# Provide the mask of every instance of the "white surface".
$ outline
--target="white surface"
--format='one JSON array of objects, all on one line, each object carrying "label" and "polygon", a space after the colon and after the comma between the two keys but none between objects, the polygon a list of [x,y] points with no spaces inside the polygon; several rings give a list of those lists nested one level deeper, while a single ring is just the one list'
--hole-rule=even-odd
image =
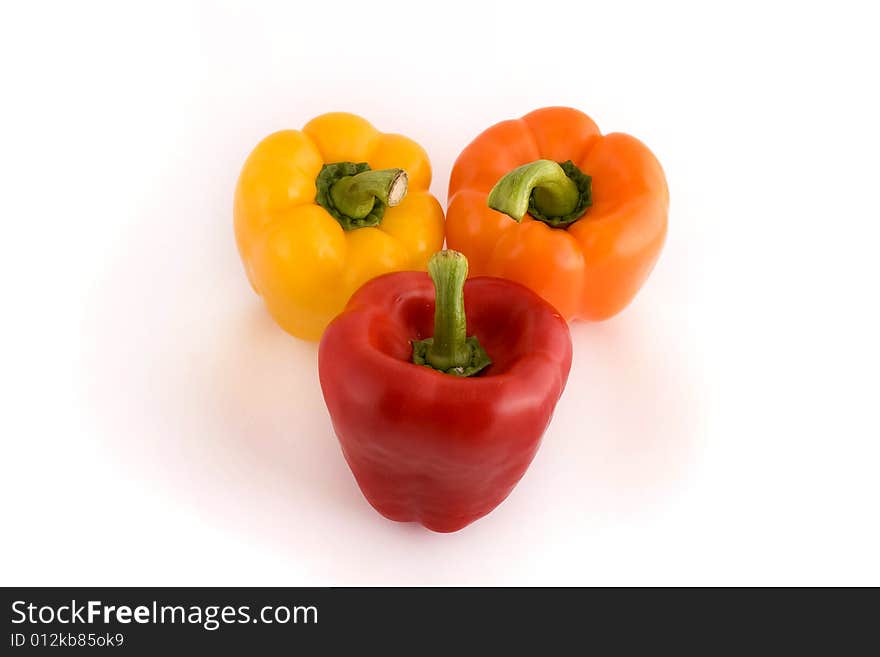
[{"label": "white surface", "polygon": [[[506,2],[493,9],[474,2],[371,9],[366,1],[339,10],[294,5],[75,3],[5,6],[0,24],[0,61],[5,99],[0,108],[3,249],[2,466],[1,584],[285,584],[880,584],[878,363],[878,174],[877,40],[867,3],[658,3],[539,3],[531,10]],[[359,112],[381,129],[411,135],[432,154],[435,192],[442,201],[456,153],[487,125],[553,103],[587,110],[605,131],[627,131],[647,142],[666,168],[672,199],[668,244],[651,279],[629,310],[603,325],[573,325],[575,359],[570,382],[533,466],[508,500],[491,515],[454,536],[384,521],[364,502],[335,443],[317,383],[315,347],[288,337],[274,326],[247,285],[232,240],[231,197],[240,164],[261,136],[333,109]]]}]

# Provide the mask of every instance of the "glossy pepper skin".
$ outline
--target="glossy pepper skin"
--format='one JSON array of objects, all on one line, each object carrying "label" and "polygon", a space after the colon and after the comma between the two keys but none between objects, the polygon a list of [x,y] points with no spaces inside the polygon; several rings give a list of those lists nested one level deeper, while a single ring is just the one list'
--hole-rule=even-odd
[{"label": "glossy pepper skin", "polygon": [[[585,114],[572,108],[550,107],[534,111],[521,118],[500,122],[480,134],[458,157],[451,174],[446,228],[448,248],[459,250],[469,258],[473,274],[499,276],[522,283],[546,299],[568,319],[604,320],[620,312],[633,298],[653,268],[666,237],[669,196],[663,169],[648,148],[634,137],[620,133],[601,134],[595,123]],[[591,178],[591,203],[579,218],[565,227],[554,227],[525,213],[520,223],[487,206],[490,191],[508,174],[523,165],[540,160],[562,163],[570,160],[582,173]]]},{"label": "glossy pepper skin", "polygon": [[351,298],[344,312],[330,324],[319,346],[319,372],[324,398],[345,457],[366,499],[382,515],[394,521],[415,521],[436,532],[454,532],[490,512],[507,497],[532,460],[566,382],[571,363],[572,349],[568,325],[552,307],[525,287],[503,279],[483,277],[468,279],[464,287],[467,334],[475,336],[491,359],[491,365],[467,379],[413,363],[413,343],[436,334],[435,322],[435,289],[426,273],[392,273],[369,282]]},{"label": "glossy pepper skin", "polygon": [[[426,152],[412,140],[401,135],[380,133],[364,119],[348,113],[329,113],[314,118],[301,130],[283,130],[268,136],[255,147],[243,166],[235,192],[234,215],[236,242],[249,280],[278,324],[293,336],[316,341],[330,320],[343,309],[351,294],[370,278],[397,270],[425,270],[427,260],[444,242],[444,223],[441,205],[428,192],[432,172]],[[374,172],[404,170],[403,189],[406,195],[393,208],[376,201],[385,210],[377,225],[345,228],[317,199],[316,183],[325,163],[367,163]]]}]

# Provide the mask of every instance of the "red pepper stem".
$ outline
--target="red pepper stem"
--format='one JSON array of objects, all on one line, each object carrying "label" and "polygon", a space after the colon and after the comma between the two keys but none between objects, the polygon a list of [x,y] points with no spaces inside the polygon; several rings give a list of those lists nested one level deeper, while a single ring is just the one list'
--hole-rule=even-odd
[{"label": "red pepper stem", "polygon": [[491,360],[481,346],[476,336],[467,337],[466,332],[467,325],[464,304],[464,285],[468,271],[467,257],[457,251],[446,250],[434,254],[428,262],[428,272],[434,284],[435,294],[434,335],[430,338],[413,342],[412,360],[414,364],[427,366],[444,373],[462,377],[473,376],[491,364]]},{"label": "red pepper stem", "polygon": [[470,350],[466,344],[466,318],[464,308],[463,286],[468,272],[468,265],[466,257],[457,251],[445,250],[434,254],[428,264],[428,272],[435,286],[434,340],[426,352],[426,362],[436,369],[445,370],[455,367],[463,367],[470,362]]}]

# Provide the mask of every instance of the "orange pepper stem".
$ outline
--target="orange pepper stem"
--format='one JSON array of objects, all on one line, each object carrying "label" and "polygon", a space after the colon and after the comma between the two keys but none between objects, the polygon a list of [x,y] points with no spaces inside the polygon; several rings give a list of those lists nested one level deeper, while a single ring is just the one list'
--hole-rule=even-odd
[{"label": "orange pepper stem", "polygon": [[534,218],[554,227],[565,227],[580,218],[592,202],[591,178],[582,173],[571,161],[560,163],[543,159],[516,168],[501,178],[490,192],[487,202],[490,208],[506,214],[520,223],[527,212]]},{"label": "orange pepper stem", "polygon": [[445,250],[434,254],[428,262],[428,272],[434,284],[435,294],[434,337],[413,342],[413,363],[420,365],[425,365],[445,373],[465,377],[474,375],[492,362],[475,336],[467,337],[463,290],[468,271],[467,257],[457,251]]},{"label": "orange pepper stem", "polygon": [[400,169],[371,170],[366,163],[339,162],[324,165],[316,180],[316,203],[326,209],[342,226],[345,230],[378,225],[384,215],[385,208],[397,205],[406,196],[408,181],[406,172]]}]

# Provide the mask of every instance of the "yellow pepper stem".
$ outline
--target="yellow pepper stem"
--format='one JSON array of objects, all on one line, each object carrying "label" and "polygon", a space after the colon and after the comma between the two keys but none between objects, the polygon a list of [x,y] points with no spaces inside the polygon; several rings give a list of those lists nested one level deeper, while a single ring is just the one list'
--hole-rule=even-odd
[{"label": "yellow pepper stem", "polygon": [[326,209],[342,226],[346,230],[378,225],[383,217],[385,208],[399,204],[406,195],[408,183],[407,173],[403,170],[395,168],[391,169],[373,170],[365,163],[340,162],[324,165],[316,180],[316,203]]},{"label": "yellow pepper stem", "polygon": [[406,194],[408,181],[406,172],[401,169],[369,170],[352,176],[345,176],[330,187],[330,195],[337,209],[341,212],[355,219],[361,219],[367,216],[373,209],[377,201],[391,207],[397,205]]}]

